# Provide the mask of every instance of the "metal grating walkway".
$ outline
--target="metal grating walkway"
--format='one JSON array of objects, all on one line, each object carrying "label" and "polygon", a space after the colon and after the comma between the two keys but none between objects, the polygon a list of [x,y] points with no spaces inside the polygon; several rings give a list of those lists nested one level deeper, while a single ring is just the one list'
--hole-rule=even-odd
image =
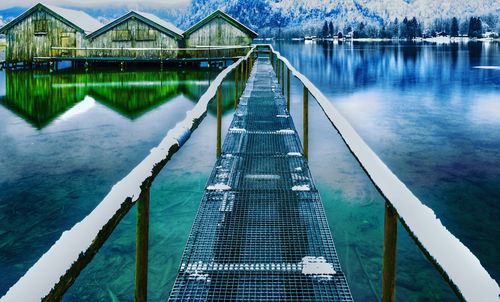
[{"label": "metal grating walkway", "polygon": [[322,203],[311,176],[307,162],[303,156],[299,138],[288,112],[273,70],[268,59],[259,58],[256,62],[224,143],[222,156],[218,160],[210,177],[183,255],[180,270],[169,299],[175,301],[353,301],[344,275],[341,270]]}]

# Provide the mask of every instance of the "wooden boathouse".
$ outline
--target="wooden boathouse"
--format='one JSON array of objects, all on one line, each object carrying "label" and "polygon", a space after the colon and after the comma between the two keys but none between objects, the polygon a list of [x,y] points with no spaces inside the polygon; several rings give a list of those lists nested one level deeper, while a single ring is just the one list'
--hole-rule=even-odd
[{"label": "wooden boathouse", "polygon": [[[241,46],[247,46],[251,44],[254,38],[258,37],[258,34],[221,10],[219,9],[192,26],[184,32],[184,40],[187,48],[196,48],[205,47],[209,49],[213,48],[228,47],[232,47],[236,48],[240,46],[244,53],[246,49]],[[205,53],[204,56],[223,56],[224,50],[219,49],[211,52],[212,54]],[[195,55],[192,51],[191,54]]]},{"label": "wooden boathouse", "polygon": [[39,3],[28,10],[0,29],[0,34],[5,34],[7,45],[5,57],[7,63],[13,63],[21,62],[26,63],[32,63],[35,58],[46,58],[54,56],[67,55],[67,50],[62,49],[54,51],[53,47],[71,48],[72,47],[86,47],[88,41],[86,35],[98,29],[103,25],[96,19],[81,11],[74,10],[51,6]]},{"label": "wooden boathouse", "polygon": [[136,11],[132,11],[104,26],[87,36],[90,46],[84,56],[101,57],[120,57],[143,58],[176,57],[178,48],[182,46],[183,40],[183,32],[171,23],[164,20],[152,14]]},{"label": "wooden boathouse", "polygon": [[119,62],[123,69],[125,62],[154,62],[180,64],[207,66],[225,66],[243,56],[250,50],[252,41],[258,34],[221,10],[217,10],[188,29],[184,32],[172,24],[152,14],[136,11],[132,11],[106,25],[104,25],[84,12],[40,4],[39,3],[0,29],[0,33],[5,33],[7,37],[7,47],[5,63],[8,67],[19,67],[19,63],[30,66],[34,63],[46,63],[57,68],[57,62],[70,61],[78,65],[88,66],[93,62]]},{"label": "wooden boathouse", "polygon": [[258,37],[258,34],[221,10],[219,9],[211,14],[194,25],[184,32],[185,42],[187,47],[219,46],[232,46],[236,45],[241,46],[250,45],[254,38]]}]

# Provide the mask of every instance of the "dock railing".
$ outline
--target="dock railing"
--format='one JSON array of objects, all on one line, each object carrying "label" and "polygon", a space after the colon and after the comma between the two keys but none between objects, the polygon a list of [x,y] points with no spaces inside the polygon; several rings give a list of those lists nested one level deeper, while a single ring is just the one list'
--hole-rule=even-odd
[{"label": "dock railing", "polygon": [[263,53],[259,50],[265,49],[270,58],[290,111],[290,81],[292,76],[298,79],[303,85],[303,121],[304,125],[303,146],[306,158],[308,151],[308,104],[309,94],[313,97],[321,108],[332,125],[337,131],[366,174],[385,200],[383,268],[382,275],[382,301],[395,301],[397,223],[398,219],[426,257],[440,273],[460,300],[465,301],[499,301],[500,288],[497,283],[484,268],[474,254],[452,234],[445,228],[432,210],[421,202],[408,188],[384,163],[366,143],[323,93],[301,73],[294,68],[291,63],[271,46],[271,45],[257,45],[257,53]]},{"label": "dock railing", "polygon": [[135,301],[147,301],[148,246],[150,189],[156,177],[175,153],[182,147],[203,120],[207,114],[209,105],[215,98],[217,103],[217,129],[216,154],[220,157],[221,149],[222,89],[223,82],[233,73],[235,81],[235,107],[244,88],[256,56],[253,45],[245,55],[219,73],[199,100],[192,110],[188,111],[185,118],[169,131],[157,147],[151,150],[149,155],[131,171],[128,175],[113,186],[111,190],[92,212],[69,230],[64,232],[56,242],[8,291],[0,300],[1,302],[36,301],[59,301],[68,288],[72,285],[82,270],[88,265],[122,219],[137,202],[137,205],[135,291]]}]

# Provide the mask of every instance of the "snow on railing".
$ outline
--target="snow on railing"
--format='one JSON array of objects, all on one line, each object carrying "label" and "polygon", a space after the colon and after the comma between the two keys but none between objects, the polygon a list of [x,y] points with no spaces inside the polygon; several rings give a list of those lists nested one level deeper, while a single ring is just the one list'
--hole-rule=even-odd
[{"label": "snow on railing", "polygon": [[113,186],[111,190],[93,211],[69,230],[65,231],[55,243],[8,291],[0,300],[2,302],[39,301],[51,294],[59,298],[72,283],[78,274],[92,258],[119,222],[146,189],[148,190],[154,179],[172,156],[184,144],[206,115],[210,101],[215,98],[218,88],[226,77],[237,68],[244,61],[248,61],[254,50],[253,46],[247,55],[226,68],[214,79],[192,110],[188,111],[185,118],[169,131],[157,147],[153,148],[148,156],[140,163],[125,177]]},{"label": "snow on railing", "polygon": [[386,200],[393,207],[402,223],[416,242],[419,247],[427,257],[437,268],[456,293],[459,298],[468,301],[499,301],[500,287],[481,264],[477,257],[458,239],[446,229],[437,217],[433,210],[422,203],[407,187],[385,164],[367,144],[333,105],[329,99],[305,76],[294,68],[291,63],[270,45],[257,45],[257,47],[268,47],[278,60],[282,61],[296,78],[305,86],[316,100],[333,126],[338,132],[349,149],[373,183]]}]

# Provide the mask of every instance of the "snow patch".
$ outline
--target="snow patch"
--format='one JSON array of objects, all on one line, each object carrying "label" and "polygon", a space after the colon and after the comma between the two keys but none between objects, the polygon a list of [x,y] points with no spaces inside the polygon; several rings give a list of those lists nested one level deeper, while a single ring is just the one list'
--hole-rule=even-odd
[{"label": "snow patch", "polygon": [[208,190],[215,191],[226,191],[231,189],[231,187],[226,184],[218,183],[217,184],[208,186],[206,189]]},{"label": "snow patch", "polygon": [[246,179],[259,180],[279,180],[281,177],[278,175],[260,174],[248,174],[244,176]]},{"label": "snow patch", "polygon": [[293,134],[295,133],[294,130],[288,129],[283,129],[276,131],[276,133],[281,134]]},{"label": "snow patch", "polygon": [[329,275],[333,275],[336,273],[334,269],[332,264],[327,263],[326,259],[322,256],[318,257],[306,256],[302,259],[301,265],[302,263],[302,273],[305,275],[323,275],[321,276]]},{"label": "snow patch", "polygon": [[232,132],[242,133],[246,133],[247,130],[246,129],[234,127],[235,128],[230,128],[229,131]]},{"label": "snow patch", "polygon": [[303,185],[296,185],[292,187],[292,191],[310,191],[310,186],[307,184]]}]

